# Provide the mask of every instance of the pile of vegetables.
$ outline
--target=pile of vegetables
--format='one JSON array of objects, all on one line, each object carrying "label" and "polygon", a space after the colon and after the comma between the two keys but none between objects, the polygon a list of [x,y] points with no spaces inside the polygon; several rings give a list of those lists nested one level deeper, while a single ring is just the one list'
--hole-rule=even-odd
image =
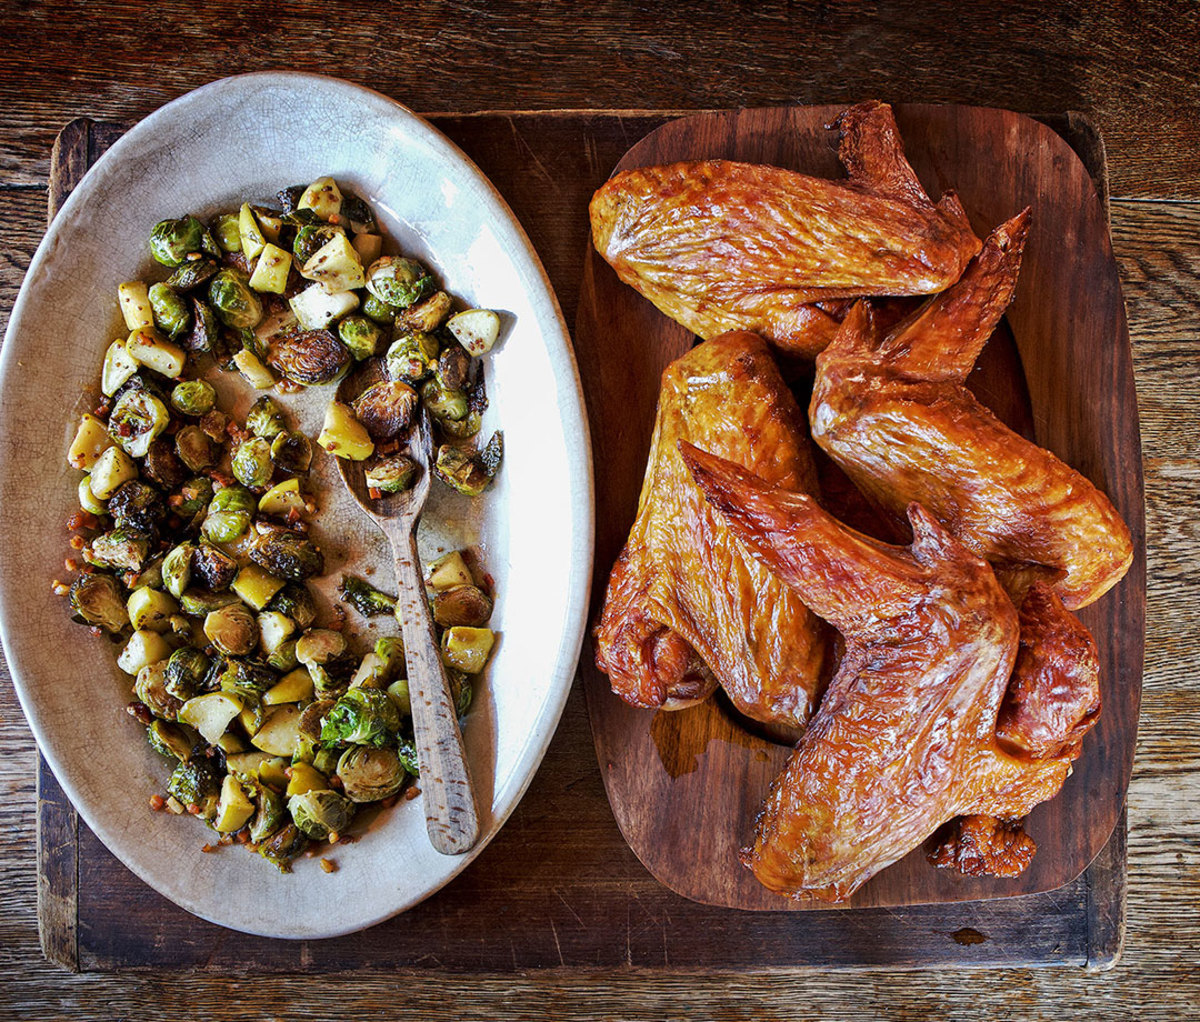
[{"label": "pile of vegetables", "polygon": [[[153,808],[199,816],[229,842],[247,844],[283,870],[314,841],[340,841],[360,806],[397,797],[417,773],[402,639],[381,637],[365,655],[355,655],[340,612],[323,622],[308,580],[324,573],[324,555],[308,533],[315,506],[304,485],[315,449],[270,395],[261,393],[241,423],[217,407],[216,389],[203,377],[215,365],[238,372],[258,391],[335,383],[359,361],[382,356],[386,375],[349,406],[331,402],[318,443],[337,456],[366,460],[369,481],[379,494],[411,486],[417,468],[400,450],[421,401],[440,431],[436,475],[461,492],[477,495],[493,478],[502,453],[499,433],[478,451],[473,443],[486,401],[477,359],[497,340],[500,319],[488,309],[453,313],[453,301],[415,259],[382,255],[383,240],[368,204],[326,179],[279,193],[280,211],[247,204],[204,225],[193,216],[160,222],[151,233],[150,253],[172,272],[164,282],[125,282],[117,294],[129,335],[108,347],[101,372],[102,403],[81,418],[67,461],[84,473],[77,486],[81,511],[71,519],[77,575],[69,585],[56,582],[77,620],[122,642],[117,666],[134,679],[131,713],[145,728],[151,746],[174,764],[165,792],[150,799]],[[459,551],[428,566],[428,591],[460,717],[471,704],[472,682],[490,656],[492,598]],[[349,574],[341,581],[341,599],[363,616],[394,615],[395,599]]]}]

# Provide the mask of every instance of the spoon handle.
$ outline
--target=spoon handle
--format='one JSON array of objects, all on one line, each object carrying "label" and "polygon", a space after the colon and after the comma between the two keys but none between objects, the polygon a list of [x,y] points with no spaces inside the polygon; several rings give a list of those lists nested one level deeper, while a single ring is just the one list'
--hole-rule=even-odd
[{"label": "spoon handle", "polygon": [[394,556],[411,707],[428,832],[433,848],[446,855],[465,853],[478,841],[480,830],[474,794],[454,705],[438,646],[422,578],[414,528],[390,532]]}]

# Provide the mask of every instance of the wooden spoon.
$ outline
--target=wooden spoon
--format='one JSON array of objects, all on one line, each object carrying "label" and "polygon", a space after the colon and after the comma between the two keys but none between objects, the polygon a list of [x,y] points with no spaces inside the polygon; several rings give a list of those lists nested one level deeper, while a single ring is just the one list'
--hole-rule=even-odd
[{"label": "wooden spoon", "polygon": [[[461,854],[474,846],[480,835],[478,812],[455,707],[439,651],[417,551],[416,527],[431,486],[432,434],[428,413],[422,404],[410,436],[408,455],[419,465],[419,476],[412,489],[375,498],[369,495],[363,462],[337,458],[341,478],[356,502],[387,536],[393,550],[413,724],[428,833],[433,847],[442,854]],[[371,383],[381,378],[377,362],[363,366],[339,386],[338,399],[348,404]]]}]

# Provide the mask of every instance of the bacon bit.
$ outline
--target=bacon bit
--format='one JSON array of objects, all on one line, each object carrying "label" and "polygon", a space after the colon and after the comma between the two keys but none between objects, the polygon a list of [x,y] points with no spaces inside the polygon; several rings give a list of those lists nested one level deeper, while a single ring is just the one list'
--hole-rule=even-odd
[{"label": "bacon bit", "polygon": [[[104,630],[98,626],[90,626],[88,630],[95,637],[99,637],[104,634]],[[114,641],[119,641],[118,636],[113,636]]]},{"label": "bacon bit", "polygon": [[341,223],[342,219],[338,213],[332,213],[328,218],[327,222],[332,225],[338,225]]},{"label": "bacon bit", "polygon": [[238,843],[245,845],[249,843],[250,839],[248,830],[244,829],[239,830],[235,836]]},{"label": "bacon bit", "polygon": [[328,874],[336,871],[337,867],[333,861],[327,858],[322,857],[320,861],[321,870]]},{"label": "bacon bit", "polygon": [[96,417],[104,419],[110,413],[112,406],[112,402],[109,400],[103,400],[93,411],[93,413]]},{"label": "bacon bit", "polygon": [[183,504],[184,500],[182,494],[171,494],[168,498],[168,506],[172,508],[178,508]]},{"label": "bacon bit", "polygon": [[153,715],[144,703],[135,700],[126,706],[126,712],[131,716],[138,720],[142,725],[149,726],[153,721]]},{"label": "bacon bit", "polygon": [[330,845],[337,844],[340,839],[340,835],[338,831],[330,831],[327,839]]},{"label": "bacon bit", "polygon": [[224,846],[230,846],[233,842],[233,836],[228,834],[223,834],[218,840],[218,844]]},{"label": "bacon bit", "polygon": [[209,843],[207,843],[201,846],[201,851],[205,853],[213,853],[217,851],[217,846]]},{"label": "bacon bit", "polygon": [[420,789],[414,785],[406,790],[403,794],[404,801],[410,801],[416,798],[420,795]]},{"label": "bacon bit", "polygon": [[79,562],[73,558],[68,558],[64,560],[64,567],[69,572],[74,572],[79,570]]},{"label": "bacon bit", "polygon": [[127,589],[131,589],[135,588],[140,574],[136,571],[131,570],[123,574],[122,581]]},{"label": "bacon bit", "polygon": [[343,790],[343,783],[340,777],[334,775],[329,778],[329,783],[332,790]]},{"label": "bacon bit", "polygon": [[235,482],[234,478],[230,475],[217,469],[213,468],[207,470],[205,474],[213,481],[218,490],[226,488],[230,486]]},{"label": "bacon bit", "polygon": [[226,425],[225,429],[228,436],[238,444],[240,444],[250,439],[253,435],[250,431],[244,428],[234,420],[230,420]]},{"label": "bacon bit", "polygon": [[277,382],[276,388],[280,393],[287,394],[292,394],[300,392],[304,389],[303,385],[297,383],[286,377]]},{"label": "bacon bit", "polygon": [[333,620],[328,624],[328,629],[336,631],[340,631],[344,629],[346,622],[346,611],[340,606],[334,606],[332,609]]},{"label": "bacon bit", "polygon": [[83,537],[79,535],[73,535],[69,541],[69,546],[76,551],[82,550],[85,545],[85,541]]},{"label": "bacon bit", "polygon": [[72,514],[66,521],[66,527],[68,531],[75,531],[93,529],[99,525],[97,517],[91,513],[81,509]]},{"label": "bacon bit", "polygon": [[288,525],[294,525],[301,520],[298,510],[294,506],[288,508],[285,516],[285,520]]},{"label": "bacon bit", "polygon": [[202,258],[202,253],[198,252],[188,252],[185,258],[189,261],[197,261]]},{"label": "bacon bit", "polygon": [[380,489],[376,487],[372,486],[368,488],[369,496],[373,499],[379,499],[382,497],[382,493]]},{"label": "bacon bit", "polygon": [[400,443],[396,440],[391,440],[379,446],[379,452],[386,455],[394,453],[400,449]]},{"label": "bacon bit", "polygon": [[186,807],[187,812],[192,815],[199,815],[200,811],[200,806],[195,803],[189,803]]},{"label": "bacon bit", "polygon": [[68,595],[69,591],[69,586],[56,579],[52,581],[51,590],[55,595],[62,597]]},{"label": "bacon bit", "polygon": [[156,794],[150,797],[149,802],[150,809],[155,812],[162,811],[166,805],[166,800],[160,794]]},{"label": "bacon bit", "polygon": [[306,501],[304,506],[307,513],[312,514],[316,513],[317,507],[314,502],[310,501]]}]

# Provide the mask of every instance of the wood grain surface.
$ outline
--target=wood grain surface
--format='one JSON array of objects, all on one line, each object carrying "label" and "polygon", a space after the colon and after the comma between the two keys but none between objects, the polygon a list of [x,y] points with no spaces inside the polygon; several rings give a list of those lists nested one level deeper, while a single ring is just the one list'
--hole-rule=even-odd
[{"label": "wood grain surface", "polygon": [[[1144,521],[1137,402],[1118,274],[1109,244],[1107,217],[1086,167],[1062,138],[1044,124],[1011,112],[970,107],[909,104],[894,108],[908,158],[932,198],[954,188],[980,237],[1027,205],[1033,214],[1016,296],[1006,316],[1021,357],[1008,380],[993,380],[991,388],[1032,402],[1010,426],[1033,420],[1035,440],[1090,477],[1115,503],[1135,536],[1136,561],[1115,592],[1079,613],[1100,648],[1103,714],[1062,792],[1032,813],[1025,826],[1039,852],[1018,879],[968,878],[930,866],[920,846],[862,887],[848,903],[857,907],[964,901],[1054,890],[1077,876],[1104,845],[1120,815],[1133,756],[1140,696],[1145,610]],[[822,909],[822,902],[784,900],[761,886],[737,861],[737,850],[748,843],[768,784],[783,770],[791,749],[746,732],[718,697],[679,713],[638,711],[612,694],[606,677],[585,660],[581,668],[609,798],[623,832],[644,864],[671,889],[710,904],[759,910]],[[657,398],[656,382],[667,364],[687,351],[694,339],[621,281],[599,255],[589,251],[575,336],[594,435],[607,441],[595,461],[597,492],[596,588],[603,585],[636,513]],[[618,169],[702,159],[729,159],[780,166],[826,178],[842,177],[830,125],[843,108],[822,106],[735,111],[677,119],[640,140],[620,161]]]},{"label": "wood grain surface", "polygon": [[[189,88],[229,73],[300,64],[351,77],[423,110],[455,112],[440,125],[451,133],[477,110],[619,107],[685,110],[862,99],[970,102],[1027,111],[1082,109],[1094,115],[1109,149],[1113,241],[1126,299],[1139,397],[1147,500],[1148,608],[1144,692],[1129,803],[1129,905],[1124,956],[1113,972],[1011,967],[996,953],[991,968],[965,977],[941,970],[745,975],[733,959],[719,975],[657,974],[644,957],[617,971],[598,961],[592,973],[397,977],[390,966],[317,980],[296,973],[322,965],[321,945],[276,975],[242,979],[232,955],[139,973],[70,976],[41,959],[36,920],[35,751],[9,684],[0,684],[0,1018],[364,1018],[410,1014],[426,1018],[888,1018],[1157,1019],[1190,1017],[1200,993],[1200,921],[1194,908],[1200,896],[1200,655],[1195,637],[1200,623],[1200,413],[1197,339],[1200,335],[1200,121],[1196,117],[1200,48],[1195,5],[1175,2],[1034,4],[768,3],[731,8],[694,4],[501,4],[345,5],[333,27],[323,4],[162,3],[150,14],[139,4],[6,3],[6,40],[0,52],[0,189],[6,227],[0,258],[0,323],[4,320],[44,226],[50,147],[60,127],[75,116],[137,118]],[[566,173],[607,175],[602,154],[571,151],[564,135],[543,127],[535,151],[518,115],[506,137],[466,146],[481,165],[523,159],[524,168],[501,187],[542,255],[570,323],[577,303],[584,236],[579,196],[558,183]],[[578,818],[574,798],[600,794],[599,772],[572,775],[562,751],[589,738],[581,694],[575,692],[535,785],[504,832],[523,842],[528,828],[612,829],[612,819]],[[627,921],[597,944],[607,956],[628,939],[689,923],[649,896],[655,886],[634,862],[586,860],[549,869],[618,872],[614,888],[633,899]],[[631,114],[622,120],[628,146],[662,119]],[[549,949],[572,915],[544,916],[540,939]],[[550,839],[527,846],[532,863],[554,850]],[[727,940],[719,928],[702,935],[719,946]],[[966,953],[989,952],[986,943],[963,945]],[[488,869],[484,857],[462,879]],[[473,921],[468,909],[448,924]]]}]

